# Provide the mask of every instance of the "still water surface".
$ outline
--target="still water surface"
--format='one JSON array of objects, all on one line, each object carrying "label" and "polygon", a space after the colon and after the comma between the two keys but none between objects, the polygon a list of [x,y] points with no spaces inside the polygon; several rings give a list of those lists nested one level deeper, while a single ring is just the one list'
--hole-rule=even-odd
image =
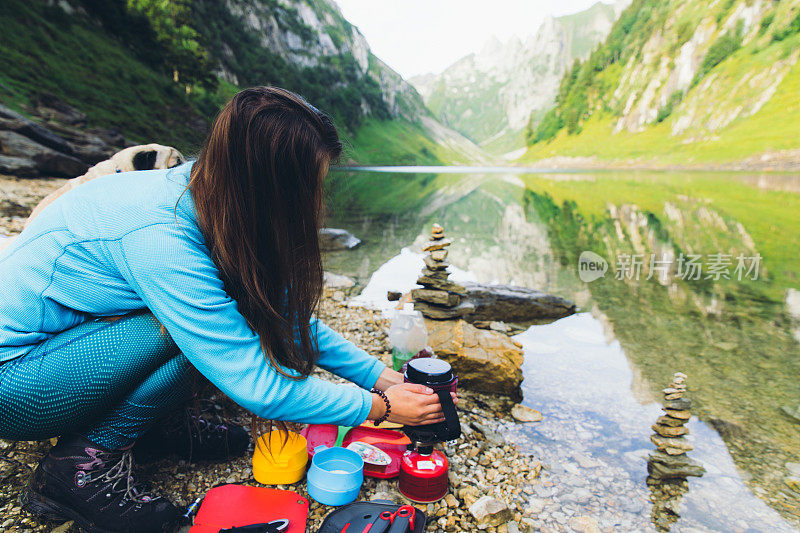
[{"label": "still water surface", "polygon": [[[800,523],[800,495],[791,488],[791,477],[800,475],[800,423],[783,413],[781,407],[796,409],[800,401],[800,310],[796,302],[800,281],[797,253],[800,249],[800,179],[796,175],[639,172],[517,172],[413,168],[404,172],[339,170],[329,178],[330,226],[346,228],[364,241],[358,249],[326,255],[326,269],[355,277],[363,289],[359,300],[386,307],[385,290],[409,290],[422,266],[420,248],[433,222],[440,222],[454,242],[448,258],[455,279],[515,284],[545,290],[577,301],[579,314],[548,324],[535,325],[516,337],[525,348],[523,403],[544,412],[544,422],[505,427],[505,435],[549,466],[548,482],[537,486],[529,507],[538,524],[560,530],[572,515],[590,514],[602,525],[620,530],[725,531],[795,531]],[[650,426],[660,414],[660,392],[675,371],[688,373],[689,395],[694,403],[689,437],[696,448],[689,455],[705,464],[706,476],[689,479],[688,489],[653,493],[645,482]],[[578,277],[578,256],[589,249],[608,261],[606,276],[588,283]],[[698,280],[678,270],[680,255],[702,265]],[[758,263],[759,272],[736,270],[738,256],[748,267]]]}]

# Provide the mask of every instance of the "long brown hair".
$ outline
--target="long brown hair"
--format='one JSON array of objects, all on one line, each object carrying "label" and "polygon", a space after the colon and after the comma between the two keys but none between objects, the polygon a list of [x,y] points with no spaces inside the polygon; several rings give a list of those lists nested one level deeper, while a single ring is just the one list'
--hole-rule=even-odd
[{"label": "long brown hair", "polygon": [[[301,379],[309,375],[316,361],[317,349],[308,323],[322,293],[323,275],[318,237],[322,214],[324,178],[330,163],[339,158],[342,148],[337,131],[330,118],[290,91],[274,87],[255,87],[239,92],[220,112],[192,170],[189,186],[196,208],[199,225],[213,260],[218,268],[227,293],[237,302],[239,311],[258,335],[264,352],[271,365],[284,376]],[[283,367],[296,371],[299,375],[286,372]]]}]

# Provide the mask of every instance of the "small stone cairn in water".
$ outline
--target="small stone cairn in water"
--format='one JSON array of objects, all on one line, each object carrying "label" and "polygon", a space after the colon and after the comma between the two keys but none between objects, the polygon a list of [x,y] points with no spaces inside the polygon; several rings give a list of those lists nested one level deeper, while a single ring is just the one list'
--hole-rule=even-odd
[{"label": "small stone cairn in water", "polygon": [[650,454],[648,462],[648,470],[650,477],[657,480],[664,479],[684,479],[688,476],[701,476],[706,472],[702,465],[688,457],[686,453],[692,450],[694,446],[684,437],[690,432],[685,425],[691,417],[691,400],[684,397],[686,390],[686,375],[679,372],[674,374],[673,379],[668,388],[663,390],[664,394],[663,410],[665,415],[660,416],[652,428],[655,433],[651,436],[651,440],[658,449]]},{"label": "small stone cairn in water", "polygon": [[449,319],[461,317],[463,309],[459,307],[466,292],[464,287],[448,280],[449,274],[446,268],[450,265],[446,260],[448,253],[447,249],[453,242],[449,239],[445,238],[443,226],[434,223],[429,241],[421,249],[428,254],[424,258],[425,265],[420,276],[416,282],[424,288],[411,290],[411,296],[414,302],[414,309],[420,311],[425,317],[433,319]]},{"label": "small stone cairn in water", "polygon": [[650,438],[658,449],[650,454],[648,461],[648,469],[649,475],[646,481],[651,494],[650,499],[653,504],[651,511],[651,522],[659,532],[669,532],[672,526],[680,517],[679,512],[681,499],[689,489],[687,476],[702,476],[705,472],[703,466],[686,455],[694,447],[684,438],[689,432],[685,425],[691,417],[691,401],[684,397],[686,390],[686,375],[682,373],[675,373],[669,387],[664,390],[664,399],[663,408],[665,415],[660,416],[652,428],[655,432]]}]

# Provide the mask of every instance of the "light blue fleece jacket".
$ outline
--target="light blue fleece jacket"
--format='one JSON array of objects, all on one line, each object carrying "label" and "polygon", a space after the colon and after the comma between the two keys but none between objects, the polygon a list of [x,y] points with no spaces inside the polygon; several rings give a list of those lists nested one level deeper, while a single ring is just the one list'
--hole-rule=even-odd
[{"label": "light blue fleece jacket", "polygon": [[98,178],[69,191],[47,207],[0,255],[0,362],[24,355],[37,344],[94,316],[116,316],[149,307],[196,369],[241,406],[262,417],[278,420],[356,426],[365,420],[372,405],[370,389],[386,366],[317,320],[311,321],[319,349],[318,365],[356,384],[362,388],[330,383],[312,376],[300,381],[285,378],[268,364],[257,337],[237,309],[237,303],[226,293],[197,224],[194,205],[187,187],[191,163],[173,169],[122,173]]}]

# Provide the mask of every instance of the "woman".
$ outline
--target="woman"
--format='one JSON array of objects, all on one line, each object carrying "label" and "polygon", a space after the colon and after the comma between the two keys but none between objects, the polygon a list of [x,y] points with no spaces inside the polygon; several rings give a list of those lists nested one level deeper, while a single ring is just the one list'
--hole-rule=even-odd
[{"label": "woman", "polygon": [[[190,398],[197,371],[246,410],[273,420],[353,426],[368,420],[387,419],[404,424],[425,424],[444,420],[436,394],[422,386],[401,383],[403,377],[311,317],[322,291],[322,270],[317,236],[323,201],[323,181],[330,163],[339,157],[342,146],[331,120],[292,92],[259,86],[239,93],[222,109],[196,162],[167,170],[131,172],[97,178],[68,192],[45,208],[0,256],[0,438],[30,440],[62,436],[36,469],[24,500],[29,510],[42,516],[72,519],[88,531],[163,531],[173,523],[177,511],[168,501],[143,491],[132,477],[132,446],[160,419]],[[200,456],[220,458],[223,447],[243,453],[241,428],[204,425],[186,439]],[[308,376],[316,364],[360,386],[343,386]]]}]

